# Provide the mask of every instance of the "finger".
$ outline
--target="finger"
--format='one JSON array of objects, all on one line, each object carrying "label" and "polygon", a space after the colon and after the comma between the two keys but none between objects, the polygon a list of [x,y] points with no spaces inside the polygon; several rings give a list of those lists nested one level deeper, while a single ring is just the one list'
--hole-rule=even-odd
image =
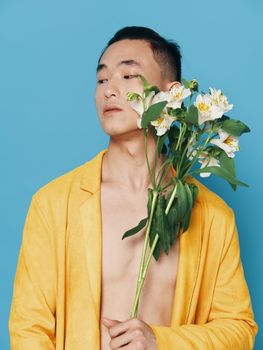
[{"label": "finger", "polygon": [[115,349],[113,350],[119,349],[123,350],[124,348],[124,346],[128,345],[132,342],[133,338],[133,337],[130,331],[128,331],[118,336],[111,339],[110,344],[109,344],[111,349]]},{"label": "finger", "polygon": [[126,320],[119,323],[110,327],[109,329],[109,333],[112,338],[116,337],[122,334],[130,329],[130,320]]},{"label": "finger", "polygon": [[142,349],[139,344],[135,345],[137,344],[134,344],[134,342],[130,342],[130,343],[126,345],[119,348],[113,350],[140,350]]},{"label": "finger", "polygon": [[111,327],[121,322],[117,320],[114,320],[103,317],[102,319],[102,323],[107,327]]}]

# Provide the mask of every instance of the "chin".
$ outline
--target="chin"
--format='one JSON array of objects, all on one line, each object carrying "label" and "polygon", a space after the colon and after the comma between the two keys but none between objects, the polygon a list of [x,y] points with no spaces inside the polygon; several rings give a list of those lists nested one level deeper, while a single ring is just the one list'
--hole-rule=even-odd
[{"label": "chin", "polygon": [[138,129],[137,125],[130,126],[126,126],[122,124],[120,125],[102,125],[102,127],[105,133],[111,137],[127,137],[125,138],[137,136],[138,134],[142,132],[142,130],[140,129]]},{"label": "chin", "polygon": [[104,132],[110,136],[122,136],[126,135],[126,136],[134,134],[141,131],[138,127],[137,125],[136,118],[134,121],[131,117],[131,116],[127,117],[124,116],[117,119],[118,118],[113,118],[105,117],[103,116],[100,120],[101,125]]}]

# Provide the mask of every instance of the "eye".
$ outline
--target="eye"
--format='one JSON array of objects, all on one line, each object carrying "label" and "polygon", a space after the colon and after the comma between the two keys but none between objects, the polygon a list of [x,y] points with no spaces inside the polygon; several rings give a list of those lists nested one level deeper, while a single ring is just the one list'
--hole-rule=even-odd
[{"label": "eye", "polygon": [[124,75],[124,76],[125,79],[129,79],[130,77],[135,78],[133,77],[138,77],[138,73],[137,75]]},{"label": "eye", "polygon": [[99,84],[102,84],[104,80],[107,80],[105,79],[100,79],[96,82]]},{"label": "eye", "polygon": [[[135,78],[133,77],[138,77],[138,74],[134,74],[136,75],[124,75],[124,78],[126,79]],[[97,80],[98,85],[99,84],[101,84],[105,81],[103,80],[108,80],[106,79],[101,79]]]}]

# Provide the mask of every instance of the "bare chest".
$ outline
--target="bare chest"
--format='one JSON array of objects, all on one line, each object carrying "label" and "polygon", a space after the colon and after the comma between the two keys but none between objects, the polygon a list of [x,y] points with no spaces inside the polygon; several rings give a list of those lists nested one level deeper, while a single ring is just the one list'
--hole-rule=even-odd
[{"label": "bare chest", "polygon": [[[141,219],[147,217],[147,192],[141,195],[135,195],[120,191],[115,191],[102,184],[101,191],[102,233],[102,284],[101,307],[101,316],[125,321],[129,317],[135,295],[136,286],[144,240],[145,228],[134,235],[126,238],[122,240],[123,234],[129,229],[138,224]],[[150,324],[156,324],[169,326],[171,321],[173,300],[176,282],[179,248],[178,241],[171,249],[168,256],[162,252],[157,262],[152,258],[147,273],[140,300],[139,311],[137,317]],[[106,328],[101,323],[101,349],[108,349],[108,343],[110,339]]]}]

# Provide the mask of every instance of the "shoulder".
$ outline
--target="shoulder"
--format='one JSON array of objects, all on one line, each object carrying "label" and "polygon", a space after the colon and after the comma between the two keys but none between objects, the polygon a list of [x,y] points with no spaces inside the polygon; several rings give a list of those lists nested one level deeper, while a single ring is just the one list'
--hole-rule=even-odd
[{"label": "shoulder", "polygon": [[42,186],[33,194],[33,198],[38,201],[44,198],[49,198],[55,200],[59,197],[60,198],[67,195],[72,189],[80,180],[81,175],[84,169],[88,162],[86,162],[57,177],[48,182]]},{"label": "shoulder", "polygon": [[77,199],[81,193],[80,189],[84,175],[86,183],[92,182],[96,176],[99,171],[100,157],[104,151],[100,151],[100,152],[85,162],[65,173],[53,179],[42,186],[32,195],[32,200],[39,202],[41,204],[59,208],[59,206],[67,205],[71,198]]},{"label": "shoulder", "polygon": [[230,244],[234,237],[237,238],[237,231],[234,211],[220,196],[208,188],[199,181],[192,177],[191,182],[195,183],[199,188],[198,198],[197,196],[196,204],[200,211],[200,225],[202,241],[209,251],[210,256],[215,256],[218,254],[222,255]]},{"label": "shoulder", "polygon": [[234,220],[234,213],[232,208],[228,205],[224,199],[210,189],[195,178],[191,177],[190,181],[197,185],[199,189],[198,197],[196,201],[201,208],[203,218],[207,221],[216,220],[223,222],[221,223],[228,222]]}]

